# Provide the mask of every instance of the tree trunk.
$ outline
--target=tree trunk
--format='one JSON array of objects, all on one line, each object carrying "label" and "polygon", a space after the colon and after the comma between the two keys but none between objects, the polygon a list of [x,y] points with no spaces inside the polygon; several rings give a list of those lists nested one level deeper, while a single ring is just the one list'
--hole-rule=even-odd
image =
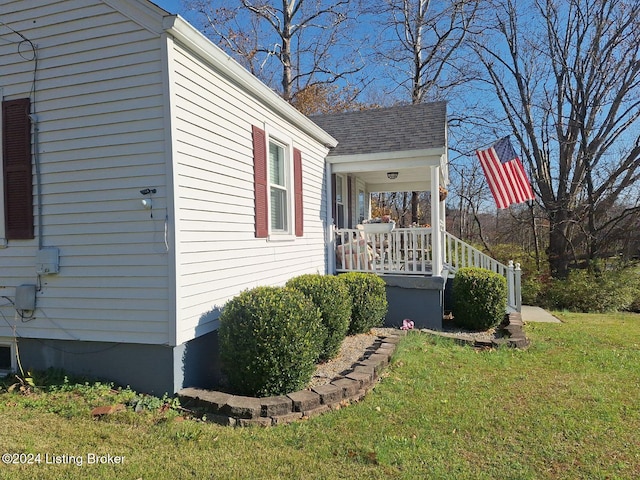
[{"label": "tree trunk", "polygon": [[419,196],[419,192],[412,192],[411,201],[411,222],[417,224],[419,219],[418,218],[418,210]]},{"label": "tree trunk", "polygon": [[553,278],[566,278],[568,274],[569,264],[571,263],[572,253],[571,243],[569,239],[568,218],[567,212],[561,211],[550,216],[550,228],[548,254],[550,271]]}]

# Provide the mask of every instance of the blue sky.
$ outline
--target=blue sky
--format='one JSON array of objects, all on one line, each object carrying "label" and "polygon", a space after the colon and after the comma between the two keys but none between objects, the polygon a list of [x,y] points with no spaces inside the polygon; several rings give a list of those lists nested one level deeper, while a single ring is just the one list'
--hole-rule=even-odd
[{"label": "blue sky", "polygon": [[173,14],[182,12],[181,4],[183,0],[151,0],[152,2],[168,11]]}]

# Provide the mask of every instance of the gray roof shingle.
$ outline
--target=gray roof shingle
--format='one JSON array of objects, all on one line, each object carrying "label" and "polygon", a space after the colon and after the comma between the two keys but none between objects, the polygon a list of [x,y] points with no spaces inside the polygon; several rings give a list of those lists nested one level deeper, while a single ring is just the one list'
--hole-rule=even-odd
[{"label": "gray roof shingle", "polygon": [[328,156],[367,154],[371,153],[416,150],[446,147],[446,101],[398,106],[386,108],[313,116],[309,118],[339,142]]}]

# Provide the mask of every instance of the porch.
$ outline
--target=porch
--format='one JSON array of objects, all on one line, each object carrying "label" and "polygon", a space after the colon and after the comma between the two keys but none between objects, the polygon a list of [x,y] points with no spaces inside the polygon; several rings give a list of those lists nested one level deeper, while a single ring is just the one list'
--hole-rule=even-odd
[{"label": "porch", "polygon": [[[441,324],[446,301],[445,290],[459,267],[472,266],[487,268],[506,276],[509,286],[509,309],[519,310],[519,267],[503,265],[446,232],[446,195],[440,196],[449,183],[446,102],[436,102],[428,104],[408,105],[381,109],[340,113],[311,118],[322,128],[339,141],[328,155],[325,175],[327,179],[327,198],[332,200],[327,206],[327,215],[333,226],[327,229],[328,272],[341,273],[355,271],[379,274],[385,280],[390,305],[387,323],[395,327],[405,318],[412,318],[417,325],[438,328]],[[429,192],[425,216],[430,227],[413,227],[371,222],[372,213],[371,196],[373,192]]]},{"label": "porch", "polygon": [[[507,282],[507,308],[509,312],[521,311],[521,274],[520,265],[511,262],[507,265],[502,264],[474,247],[445,231],[439,231],[441,242],[433,242],[433,229],[420,227],[402,228],[387,227],[388,231],[374,231],[367,229],[367,225],[359,225],[354,229],[336,229],[335,236],[336,273],[341,273],[354,271],[373,273],[384,276],[401,277],[434,277],[453,278],[459,268],[468,267],[484,268],[504,276]],[[443,269],[434,271],[433,264],[441,264]],[[371,224],[382,230],[385,224]],[[435,257],[439,258],[440,262],[434,262]],[[397,278],[393,283],[398,284]],[[443,283],[443,290],[447,283]]]}]

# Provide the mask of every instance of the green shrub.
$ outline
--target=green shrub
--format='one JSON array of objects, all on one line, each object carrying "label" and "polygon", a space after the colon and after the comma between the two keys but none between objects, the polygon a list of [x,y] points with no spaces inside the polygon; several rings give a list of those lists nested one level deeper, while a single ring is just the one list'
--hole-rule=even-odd
[{"label": "green shrub", "polygon": [[459,269],[453,280],[453,288],[454,318],[456,323],[462,327],[475,330],[484,330],[496,326],[503,321],[506,312],[507,290],[506,280],[502,275],[483,268],[467,267]]},{"label": "green shrub", "polygon": [[544,301],[549,282],[549,277],[546,275],[529,275],[525,276],[523,273],[521,283],[521,292],[522,304],[527,305],[541,305]]},{"label": "green shrub", "polygon": [[580,312],[588,312],[601,313],[632,309],[634,302],[640,295],[639,281],[640,277],[636,270],[625,268],[612,268],[603,270],[593,269],[572,270],[566,279],[554,279],[549,287],[546,297],[547,306],[550,308]]},{"label": "green shrub", "polygon": [[327,331],[327,335],[320,354],[319,360],[324,361],[335,357],[339,351],[348,329],[352,310],[351,303],[351,297],[345,284],[335,276],[314,274],[306,274],[294,278],[287,282],[287,287],[300,291],[309,297],[320,311],[323,323]]},{"label": "green shrub", "polygon": [[372,328],[381,326],[388,309],[388,305],[386,295],[385,282],[378,276],[374,274],[355,272],[350,272],[337,276],[343,282],[344,282],[348,289],[351,297],[352,307],[351,319],[348,330],[349,335],[368,332]]},{"label": "green shrub", "polygon": [[307,385],[315,369],[315,363],[325,339],[326,333],[319,311],[312,301],[299,291],[281,287],[260,287],[245,291],[227,303],[221,316],[219,334],[222,368],[234,393],[255,396],[281,395],[302,389]]}]

